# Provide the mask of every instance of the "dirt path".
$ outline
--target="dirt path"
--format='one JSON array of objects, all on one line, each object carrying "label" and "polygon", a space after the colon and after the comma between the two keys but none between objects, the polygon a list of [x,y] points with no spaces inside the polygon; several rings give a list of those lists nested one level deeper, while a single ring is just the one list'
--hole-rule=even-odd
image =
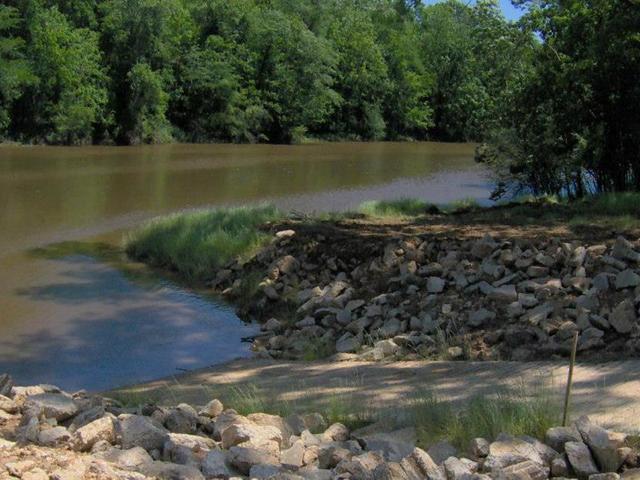
[{"label": "dirt path", "polygon": [[[336,394],[345,394],[364,409],[401,408],[409,403],[413,395],[429,390],[439,397],[461,402],[475,395],[495,393],[502,386],[523,387],[534,390],[543,382],[548,390],[561,399],[567,375],[567,365],[548,362],[525,363],[509,362],[400,362],[386,363],[317,361],[313,362],[278,362],[262,360],[238,360],[226,364],[119,390],[118,395],[130,395],[132,399],[152,399],[160,403],[182,401],[202,405],[214,396],[232,402],[234,389],[250,387],[264,393],[264,398],[302,402],[307,405],[328,402]],[[640,432],[640,359],[598,364],[580,364],[576,366],[572,416],[587,414],[604,426],[632,432]]]}]

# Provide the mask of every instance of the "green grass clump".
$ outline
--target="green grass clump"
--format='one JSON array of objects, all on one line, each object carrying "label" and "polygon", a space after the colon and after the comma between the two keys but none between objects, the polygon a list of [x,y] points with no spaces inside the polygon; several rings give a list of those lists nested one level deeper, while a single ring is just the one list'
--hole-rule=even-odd
[{"label": "green grass clump", "polygon": [[476,199],[470,198],[463,198],[450,203],[444,206],[443,210],[448,213],[453,213],[457,214],[470,212],[481,208],[479,204]]},{"label": "green grass clump", "polygon": [[422,215],[428,212],[432,205],[422,200],[413,198],[404,198],[396,200],[391,200],[369,201],[362,203],[359,208],[360,212],[369,216],[376,217],[390,218],[397,217],[408,217]]},{"label": "green grass clump", "polygon": [[303,354],[302,359],[306,361],[313,361],[326,358],[334,354],[335,352],[335,345],[333,341],[320,338],[311,338],[307,343]]},{"label": "green grass clump", "polygon": [[558,401],[547,392],[542,391],[529,395],[522,391],[505,391],[495,395],[473,397],[463,409],[456,408],[451,402],[443,401],[430,394],[419,396],[414,403],[414,423],[417,429],[418,443],[423,446],[429,446],[445,438],[461,450],[467,448],[471,439],[481,437],[493,440],[502,432],[514,435],[527,435],[541,439],[550,427],[559,425],[561,418],[561,410]]},{"label": "green grass clump", "polygon": [[640,216],[640,193],[632,192],[621,192],[619,193],[609,193],[591,197],[587,197],[583,200],[576,202],[576,211],[580,214],[600,215],[623,216]]},{"label": "green grass clump", "polygon": [[166,268],[176,271],[188,281],[205,281],[211,278],[215,270],[231,259],[237,257],[244,258],[248,257],[266,243],[270,237],[258,228],[265,223],[281,219],[282,215],[274,206],[259,206],[211,210],[177,214],[153,220],[131,234],[126,243],[126,252],[130,257],[158,267]]}]

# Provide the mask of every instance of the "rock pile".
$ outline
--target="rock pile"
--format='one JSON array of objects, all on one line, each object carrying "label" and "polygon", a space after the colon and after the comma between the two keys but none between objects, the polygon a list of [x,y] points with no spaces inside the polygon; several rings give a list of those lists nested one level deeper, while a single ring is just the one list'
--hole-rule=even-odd
[{"label": "rock pile", "polygon": [[446,442],[440,442],[426,451],[415,446],[413,428],[384,433],[370,427],[352,432],[339,422],[329,426],[320,414],[295,415],[285,418],[260,412],[244,416],[214,400],[199,409],[184,403],[171,408],[148,405],[134,409],[120,408],[113,400],[84,393],[68,394],[51,385],[16,387],[4,375],[5,395],[0,396],[0,478],[30,480],[60,480],[105,479],[135,480],[151,478],[179,480],[223,479],[238,478],[308,480],[338,479],[367,480],[487,480],[491,479],[540,480],[551,478],[576,478],[580,480],[640,480],[638,451],[630,447],[626,434],[608,431],[582,417],[573,426],[550,428],[543,442],[533,438],[501,434],[493,441],[476,437],[462,454]]},{"label": "rock pile", "polygon": [[316,345],[328,345],[333,352],[355,354],[364,359],[402,358],[536,359],[568,354],[574,333],[580,332],[579,348],[583,355],[636,356],[640,354],[640,324],[637,319],[640,300],[640,249],[638,244],[619,236],[615,241],[592,245],[553,238],[518,239],[480,238],[449,238],[431,235],[389,239],[354,235],[332,236],[315,231],[307,232],[301,224],[297,229],[276,232],[274,242],[245,264],[232,263],[218,272],[212,287],[233,299],[246,294],[244,279],[258,275],[262,278],[257,292],[250,298],[245,312],[263,321],[264,334],[256,340],[255,349],[275,358],[299,358]]}]

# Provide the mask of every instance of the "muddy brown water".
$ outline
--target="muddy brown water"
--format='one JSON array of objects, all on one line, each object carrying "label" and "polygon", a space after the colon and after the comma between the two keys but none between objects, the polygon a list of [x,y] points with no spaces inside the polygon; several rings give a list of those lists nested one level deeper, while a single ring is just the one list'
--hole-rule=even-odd
[{"label": "muddy brown water", "polygon": [[141,282],[83,249],[52,256],[35,255],[34,248],[54,249],[61,242],[105,242],[118,245],[125,231],[154,216],[186,209],[270,201],[284,209],[304,211],[350,209],[365,200],[414,196],[442,204],[466,197],[486,201],[491,189],[486,172],[472,161],[473,145],[428,143],[345,143],[296,146],[180,145],[133,147],[0,147],[0,371],[10,371],[19,383],[47,382],[66,388],[102,389],[148,380],[249,355],[248,346],[240,341],[257,327],[242,323],[228,306],[164,280]]}]

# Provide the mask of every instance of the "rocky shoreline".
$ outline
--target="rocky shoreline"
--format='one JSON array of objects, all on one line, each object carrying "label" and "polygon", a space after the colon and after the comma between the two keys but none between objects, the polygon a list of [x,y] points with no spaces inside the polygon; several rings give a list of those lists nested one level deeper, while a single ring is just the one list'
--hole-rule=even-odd
[{"label": "rocky shoreline", "polygon": [[615,359],[640,356],[640,324],[637,318],[640,304],[640,242],[620,236],[599,242],[544,236],[513,238],[486,235],[480,238],[437,234],[367,235],[328,222],[322,229],[317,225],[295,224],[273,227],[273,241],[247,262],[232,261],[217,272],[211,287],[238,305],[241,316],[260,320],[263,333],[254,340],[254,350],[261,356],[274,358],[309,359],[337,354],[336,359],[380,360],[407,359],[532,360],[568,356],[575,331],[579,333],[580,358]]},{"label": "rocky shoreline", "polygon": [[214,399],[200,407],[183,404],[172,406],[145,405],[132,408],[124,407],[114,400],[82,391],[70,394],[50,385],[14,386],[9,375],[0,375],[0,478],[30,480],[120,479],[125,480],[153,479],[190,480],[244,478],[266,479],[441,480],[488,480],[492,479],[541,480],[548,478],[576,478],[580,480],[640,480],[640,453],[634,439],[622,433],[605,430],[583,416],[570,426],[549,428],[543,441],[526,436],[516,437],[504,431],[494,439],[474,438],[461,452],[444,440],[424,450],[415,446],[411,430],[384,431],[374,425],[353,432],[339,422],[331,425],[318,413],[296,414],[287,417],[258,413],[243,416]]}]

